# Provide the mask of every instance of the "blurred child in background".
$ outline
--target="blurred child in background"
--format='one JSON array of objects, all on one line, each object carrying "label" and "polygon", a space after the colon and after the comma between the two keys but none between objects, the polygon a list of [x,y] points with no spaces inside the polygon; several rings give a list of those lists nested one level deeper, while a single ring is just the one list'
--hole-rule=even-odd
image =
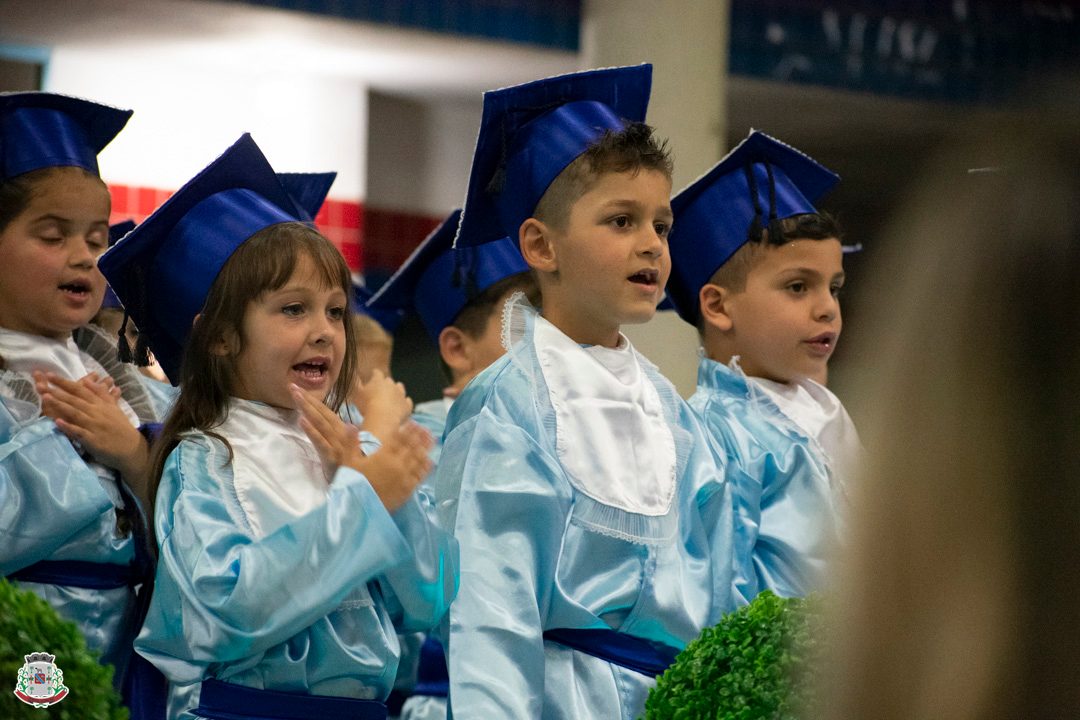
[{"label": "blurred child in background", "polygon": [[[417,313],[439,351],[441,363],[449,383],[442,398],[421,403],[413,411],[413,420],[430,431],[434,440],[430,455],[434,463],[438,463],[447,415],[455,399],[473,378],[505,353],[501,335],[503,307],[512,294],[519,291],[536,298],[535,283],[516,243],[507,238],[457,252],[453,247],[461,212],[455,209],[423,242],[371,299],[367,306],[371,311],[385,313],[396,308]],[[416,637],[409,640],[419,648],[414,655],[418,665],[401,686],[413,695],[405,703],[401,717],[410,720],[427,720],[446,717],[447,671],[442,644],[432,635],[418,643]],[[420,488],[433,499],[438,491],[426,484]]]}]

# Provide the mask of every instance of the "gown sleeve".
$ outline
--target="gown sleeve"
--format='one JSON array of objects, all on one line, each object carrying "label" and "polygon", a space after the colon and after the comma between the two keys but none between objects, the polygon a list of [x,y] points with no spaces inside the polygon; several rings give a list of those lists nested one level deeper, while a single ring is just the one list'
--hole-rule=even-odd
[{"label": "gown sleeve", "polygon": [[419,493],[414,493],[407,503],[393,513],[394,522],[412,550],[409,559],[387,570],[380,579],[380,585],[400,633],[432,629],[442,618],[456,595],[458,579],[458,545],[456,540],[432,521],[433,511],[427,507],[431,500]]},{"label": "gown sleeve", "polygon": [[89,526],[101,523],[101,516],[114,513],[114,505],[96,472],[79,455],[72,444],[56,427],[51,418],[39,418],[28,423],[18,423],[0,398],[0,576],[6,575],[45,559]]},{"label": "gown sleeve", "polygon": [[156,515],[160,553],[152,607],[135,646],[177,682],[194,682],[202,677],[201,666],[241,660],[284,642],[337,608],[350,591],[409,558],[413,551],[363,475],[346,467],[336,472],[325,503],[261,538],[254,537],[234,503],[227,502],[226,495],[232,491],[232,472],[224,445],[204,437],[183,440],[166,460],[160,485]]}]

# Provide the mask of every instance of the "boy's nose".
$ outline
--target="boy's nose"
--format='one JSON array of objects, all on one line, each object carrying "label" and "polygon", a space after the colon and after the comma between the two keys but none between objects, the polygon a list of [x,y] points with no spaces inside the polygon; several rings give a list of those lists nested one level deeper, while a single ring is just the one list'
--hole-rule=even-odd
[{"label": "boy's nose", "polygon": [[818,319],[829,322],[835,320],[839,315],[839,303],[838,299],[830,293],[821,300],[816,309],[816,314]]},{"label": "boy's nose", "polygon": [[663,253],[664,247],[664,241],[654,229],[650,228],[644,232],[645,237],[639,249],[640,254],[652,257],[658,257]]}]

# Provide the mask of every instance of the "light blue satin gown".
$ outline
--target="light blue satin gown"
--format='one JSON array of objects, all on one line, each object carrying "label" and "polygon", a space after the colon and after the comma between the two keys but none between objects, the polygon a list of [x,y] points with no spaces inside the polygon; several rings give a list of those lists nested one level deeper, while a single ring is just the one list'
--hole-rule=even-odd
[{"label": "light blue satin gown", "polygon": [[842,493],[809,438],[733,363],[731,367],[703,357],[699,364],[697,390],[688,402],[704,423],[727,460],[736,505],[737,539],[741,558],[751,557],[751,571],[743,573],[735,582],[742,601],[747,603],[766,588],[783,597],[799,597],[821,587],[830,551],[838,540]]},{"label": "light blue satin gown", "polygon": [[[131,495],[122,492],[118,472],[94,462],[59,431],[51,418],[40,416],[40,404],[29,371],[0,371],[0,577],[11,574],[43,561],[77,561],[129,567],[136,557],[131,525],[144,518]],[[134,632],[135,593],[131,587],[96,589],[49,583],[17,582],[19,586],[43,597],[61,616],[76,623],[90,648],[102,653],[102,661],[115,666],[114,682],[118,683],[130,656]],[[115,343],[102,331],[92,326],[75,331],[72,342],[48,340],[4,330],[10,365],[19,348],[26,362],[76,380],[90,370],[108,373],[122,390],[123,397],[142,423],[158,419],[134,368],[117,362]],[[31,358],[40,351],[40,366]]]},{"label": "light blue satin gown", "polygon": [[[443,433],[448,413],[452,403],[447,397],[416,404],[412,417],[415,422],[429,431],[434,441],[428,455],[436,468],[441,455]],[[410,694],[415,687],[419,668],[420,650],[426,638],[425,633],[400,636],[402,656],[396,688]],[[403,720],[445,720],[447,713],[447,702],[445,698],[431,695],[413,695],[406,700],[399,717]],[[435,493],[430,484],[435,477],[433,473],[418,490],[430,500],[429,509],[434,510]]]},{"label": "light blue satin gown", "polygon": [[135,648],[164,673],[171,683],[169,718],[189,718],[198,700],[199,681],[210,678],[259,689],[384,701],[392,688],[398,665],[398,631],[427,630],[442,617],[456,590],[457,543],[430,523],[417,495],[391,515],[362,474],[344,466],[327,479],[312,444],[298,427],[296,414],[258,403],[233,399],[226,422],[218,430],[234,448],[233,460],[221,440],[196,432],[183,439],[166,460],[156,502],[156,533],[160,554],[153,599]]},{"label": "light blue satin gown", "polygon": [[[646,696],[656,679],[542,638],[545,629],[610,629],[679,650],[736,605],[733,591],[734,556],[732,504],[723,468],[713,456],[702,426],[684,401],[652,365],[638,355],[637,362],[657,392],[674,442],[674,492],[668,513],[655,517],[626,512],[588,497],[571,484],[556,451],[556,420],[533,347],[536,313],[527,308],[507,315],[513,346],[509,353],[475,378],[451,409],[436,481],[440,522],[453,529],[461,545],[461,586],[443,632],[448,632],[451,716],[458,718],[520,718],[635,719],[643,713]],[[590,443],[588,435],[572,441]]]}]

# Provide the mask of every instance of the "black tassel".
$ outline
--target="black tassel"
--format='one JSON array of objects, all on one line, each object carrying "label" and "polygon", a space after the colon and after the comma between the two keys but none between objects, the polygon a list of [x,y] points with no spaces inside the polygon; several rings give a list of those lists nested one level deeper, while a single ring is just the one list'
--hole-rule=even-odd
[{"label": "black tassel", "polygon": [[755,215],[748,231],[748,241],[761,243],[764,236],[764,229],[759,216]]},{"label": "black tassel", "polygon": [[455,249],[455,266],[452,278],[452,287],[462,289],[467,301],[471,301],[479,294],[473,264],[473,256],[474,248],[468,247]]},{"label": "black tassel", "polygon": [[140,331],[137,335],[137,339],[134,352],[134,364],[140,367],[146,367],[150,365],[150,360],[148,344],[145,334]]},{"label": "black tassel", "polygon": [[784,243],[783,231],[782,226],[778,218],[775,182],[771,165],[766,159],[764,162],[768,179],[769,189],[769,201],[770,205],[768,226],[768,239],[771,244],[780,245]]},{"label": "black tassel", "polygon": [[121,325],[118,332],[118,341],[117,348],[119,361],[123,363],[132,363],[133,359],[132,350],[128,341],[126,334],[127,325],[129,320],[129,316],[127,310],[125,309]]},{"label": "black tassel", "polygon": [[754,210],[754,216],[748,230],[748,240],[754,242],[761,242],[763,238],[763,233],[764,229],[762,219],[763,212],[758,194],[757,186],[752,164],[748,164],[744,166],[744,172],[747,178],[751,200]]}]

